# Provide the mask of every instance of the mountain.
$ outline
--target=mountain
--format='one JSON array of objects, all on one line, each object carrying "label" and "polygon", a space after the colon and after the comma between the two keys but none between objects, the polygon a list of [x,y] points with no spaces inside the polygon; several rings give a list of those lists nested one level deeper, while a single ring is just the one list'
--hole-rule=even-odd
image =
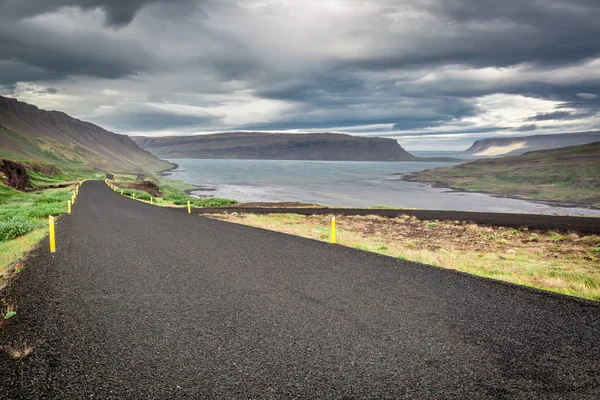
[{"label": "mountain", "polygon": [[591,144],[531,152],[522,155],[488,159],[483,159],[454,166],[428,170],[404,176],[404,179],[411,181],[430,182],[440,186],[472,191],[493,193],[538,200],[551,201],[600,207],[600,141]]},{"label": "mountain", "polygon": [[492,138],[475,141],[471,147],[464,151],[464,154],[483,156],[510,155],[516,155],[523,154],[530,151],[544,150],[584,144],[600,141],[600,131],[594,132],[570,133],[559,134],[537,135],[533,136],[519,137]]},{"label": "mountain", "polygon": [[151,174],[170,168],[171,164],[138,147],[129,136],[112,133],[96,125],[73,118],[62,112],[41,110],[35,106],[9,98],[0,96],[0,158],[20,161],[37,161],[55,165],[61,168],[73,169],[90,168],[106,171],[132,173],[142,173]]},{"label": "mountain", "polygon": [[252,132],[235,132],[230,133],[203,135],[159,137],[132,137],[141,148],[148,150],[159,157],[170,158],[251,159],[308,160],[364,161],[407,161],[419,159],[403,149],[396,140],[392,139],[373,137],[357,137],[344,134],[325,133],[305,134],[295,134]]}]

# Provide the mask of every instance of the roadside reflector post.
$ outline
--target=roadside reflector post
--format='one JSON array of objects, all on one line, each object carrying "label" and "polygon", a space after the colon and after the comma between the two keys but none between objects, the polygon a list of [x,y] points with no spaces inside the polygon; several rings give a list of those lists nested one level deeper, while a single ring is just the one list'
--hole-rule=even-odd
[{"label": "roadside reflector post", "polygon": [[331,228],[331,243],[335,244],[336,242],[336,217],[334,216],[332,217]]},{"label": "roadside reflector post", "polygon": [[55,219],[53,216],[49,216],[49,231],[50,251],[51,253],[55,253],[56,251],[55,230]]},{"label": "roadside reflector post", "polygon": [[191,212],[191,208],[190,201],[187,202],[188,213],[190,214]]},{"label": "roadside reflector post", "polygon": [[132,193],[132,198],[135,199],[135,193]]},{"label": "roadside reflector post", "polygon": [[68,204],[67,208],[68,214],[71,214],[71,200],[68,200]]},{"label": "roadside reflector post", "polygon": [[151,195],[150,200],[150,204],[153,204],[153,198]]}]

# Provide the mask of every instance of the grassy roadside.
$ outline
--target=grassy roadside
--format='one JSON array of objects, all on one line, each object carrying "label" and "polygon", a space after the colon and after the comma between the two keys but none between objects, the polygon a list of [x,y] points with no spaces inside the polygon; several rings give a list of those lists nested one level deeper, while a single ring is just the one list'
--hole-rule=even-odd
[{"label": "grassy roadside", "polygon": [[151,204],[166,207],[185,207],[190,202],[191,207],[197,208],[216,207],[227,205],[236,204],[236,200],[217,198],[199,198],[187,195],[184,191],[194,189],[195,186],[176,180],[164,177],[159,178],[157,188],[161,191],[161,196],[153,196],[147,191],[130,187],[132,183],[136,183],[135,176],[125,176],[117,174],[114,180],[109,180],[109,183],[117,189],[117,192],[129,197],[133,197],[137,200],[148,202],[153,202]]},{"label": "grassy roadside", "polygon": [[[560,234],[555,232],[483,226],[455,221],[427,221],[408,216],[389,218],[374,216],[337,216],[337,242],[342,245],[408,260],[460,271],[480,276],[594,300],[600,300],[600,235],[580,236],[574,233]],[[331,216],[306,216],[291,214],[258,215],[254,214],[211,214],[213,218],[330,242]]]},{"label": "grassy roadside", "polygon": [[49,176],[44,176],[38,173],[31,181],[47,183],[63,183],[66,187],[41,190],[26,193],[15,190],[0,183],[0,289],[13,272],[18,269],[17,262],[41,240],[48,234],[48,215],[56,216],[66,213],[68,200],[72,197],[72,192],[78,183],[71,176],[67,182],[61,180],[65,177]]}]

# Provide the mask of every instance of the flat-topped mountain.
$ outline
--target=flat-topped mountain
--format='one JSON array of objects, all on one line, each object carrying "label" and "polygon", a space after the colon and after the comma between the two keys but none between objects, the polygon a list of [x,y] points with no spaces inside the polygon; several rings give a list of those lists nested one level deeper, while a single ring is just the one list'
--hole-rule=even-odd
[{"label": "flat-topped mountain", "polygon": [[374,137],[360,137],[343,134],[325,133],[303,134],[269,133],[259,132],[235,132],[219,134],[184,136],[154,137],[132,137],[141,148],[148,150],[159,157],[171,158],[254,159],[299,160],[370,161],[407,161],[419,159],[405,150],[393,139]]},{"label": "flat-topped mountain", "polygon": [[490,138],[476,141],[463,153],[471,155],[484,156],[509,155],[517,155],[532,151],[546,150],[590,143],[600,141],[600,131],[592,132],[538,135],[521,137]]},{"label": "flat-topped mountain", "polygon": [[39,161],[59,166],[76,168],[84,166],[114,172],[151,173],[170,168],[171,164],[138,147],[129,136],[116,134],[91,123],[76,119],[62,112],[42,110],[35,106],[9,98],[0,96],[0,158],[21,161]]}]

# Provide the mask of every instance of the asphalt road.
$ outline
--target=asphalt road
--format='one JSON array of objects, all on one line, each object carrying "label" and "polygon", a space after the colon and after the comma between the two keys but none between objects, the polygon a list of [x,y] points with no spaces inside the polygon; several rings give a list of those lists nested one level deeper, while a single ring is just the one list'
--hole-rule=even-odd
[{"label": "asphalt road", "polygon": [[4,352],[0,356],[0,397],[12,399],[130,399],[271,398],[558,399],[599,399],[600,390],[600,306],[596,303],[509,285],[352,249],[190,215],[174,210],[153,207],[115,194],[101,182],[85,182],[71,216],[61,217],[57,227],[58,252],[53,256],[47,252],[47,241],[36,251],[3,297],[16,302],[19,314],[0,329],[0,343],[35,343],[37,352],[21,361],[12,361]]}]

